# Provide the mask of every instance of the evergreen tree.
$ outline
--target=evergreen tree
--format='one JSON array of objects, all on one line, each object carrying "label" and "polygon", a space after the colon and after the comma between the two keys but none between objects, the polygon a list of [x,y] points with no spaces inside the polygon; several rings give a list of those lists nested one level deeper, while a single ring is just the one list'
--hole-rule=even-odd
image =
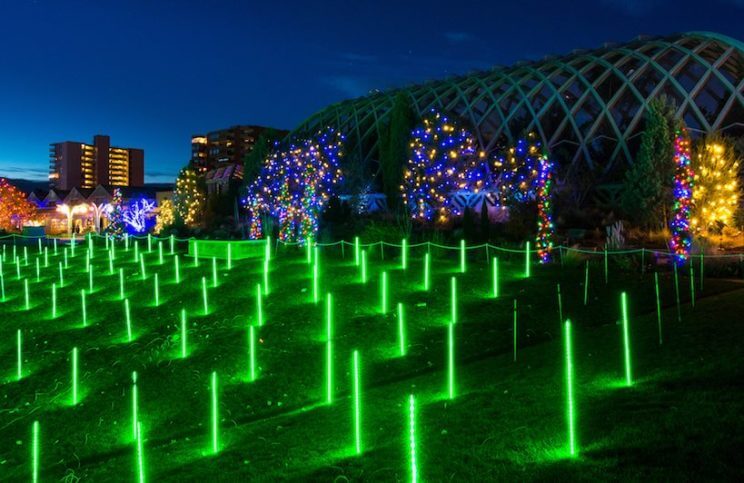
[{"label": "evergreen tree", "polygon": [[402,182],[404,168],[407,162],[410,136],[415,124],[415,116],[408,97],[405,93],[399,92],[396,96],[389,115],[389,123],[381,127],[381,135],[379,143],[383,191],[386,196],[389,209],[393,211],[400,201],[400,186]]},{"label": "evergreen tree", "polygon": [[269,155],[275,142],[279,140],[279,132],[273,129],[267,129],[260,134],[251,150],[246,155],[244,159],[244,173],[243,182],[244,186],[248,186],[256,179],[265,160]]},{"label": "evergreen tree", "polygon": [[674,133],[678,124],[674,117],[674,107],[663,97],[650,102],[646,115],[645,128],[642,134],[640,148],[633,164],[625,174],[623,192],[621,200],[623,211],[631,222],[644,228],[649,228],[666,224],[668,210],[672,203],[673,162],[674,154]]}]

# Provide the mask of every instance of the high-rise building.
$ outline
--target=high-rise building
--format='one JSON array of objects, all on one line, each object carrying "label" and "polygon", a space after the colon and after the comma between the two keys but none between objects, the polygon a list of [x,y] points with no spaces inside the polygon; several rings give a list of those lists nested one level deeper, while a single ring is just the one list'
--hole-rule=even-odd
[{"label": "high-rise building", "polygon": [[95,135],[92,144],[69,141],[50,144],[50,170],[49,179],[51,187],[64,190],[75,188],[95,188],[98,184],[116,186],[144,186],[144,150],[134,148],[123,148],[111,146],[109,136],[103,135]]},{"label": "high-rise building", "polygon": [[[235,164],[242,165],[246,154],[251,150],[261,134],[273,128],[249,125],[239,125],[228,128],[209,132],[205,135],[201,134],[192,136],[192,155],[191,164],[200,172],[204,173],[212,169],[229,164]],[[278,139],[284,137],[288,131],[274,130]]]}]

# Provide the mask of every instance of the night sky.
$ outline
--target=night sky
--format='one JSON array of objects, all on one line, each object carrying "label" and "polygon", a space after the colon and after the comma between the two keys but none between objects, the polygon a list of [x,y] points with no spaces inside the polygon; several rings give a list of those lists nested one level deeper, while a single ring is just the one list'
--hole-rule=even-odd
[{"label": "night sky", "polygon": [[602,0],[588,1],[522,0],[517,2],[485,1],[315,1],[311,2],[267,1],[92,1],[0,0],[0,176],[46,179],[49,143],[67,140],[90,142],[95,133],[110,134],[114,145],[145,148],[146,182],[172,182],[177,170],[189,161],[191,135],[238,124],[259,124],[289,129],[327,104],[382,89],[570,51],[576,48],[595,48],[607,41],[624,42],[640,34],[663,34],[695,30],[716,31],[744,41],[744,0],[675,1],[657,0]]}]

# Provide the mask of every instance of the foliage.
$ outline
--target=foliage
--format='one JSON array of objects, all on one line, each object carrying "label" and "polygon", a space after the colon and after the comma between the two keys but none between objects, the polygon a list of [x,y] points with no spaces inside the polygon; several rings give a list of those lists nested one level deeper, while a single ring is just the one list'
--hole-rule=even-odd
[{"label": "foliage", "polygon": [[205,190],[199,181],[197,171],[188,167],[181,170],[176,180],[176,187],[174,193],[174,208],[176,216],[187,226],[192,228],[200,224],[203,218],[206,202],[206,197]]},{"label": "foliage", "polygon": [[244,204],[248,211],[251,225],[249,236],[254,239],[262,235],[262,214],[269,213],[279,220],[279,238],[284,241],[297,241],[301,243],[315,237],[318,231],[318,218],[343,178],[338,160],[342,157],[343,136],[336,130],[329,128],[318,132],[314,136],[289,145],[287,149],[277,149],[265,160],[258,177],[249,188]]},{"label": "foliage", "polygon": [[667,99],[663,97],[651,101],[646,112],[645,128],[641,136],[641,144],[634,162],[626,174],[624,180],[624,187],[621,203],[625,215],[632,223],[645,228],[657,227],[665,220],[667,207],[672,205],[672,190],[674,147],[673,143],[674,135],[678,123],[674,119],[673,108]]},{"label": "foliage", "polygon": [[729,227],[735,224],[740,198],[739,174],[740,164],[731,141],[717,134],[712,134],[702,140],[696,148],[692,163],[693,170],[695,174],[694,182],[691,227],[696,234],[703,236],[721,233],[724,227]]},{"label": "foliage", "polygon": [[410,133],[415,126],[415,115],[411,107],[409,97],[403,92],[399,92],[395,97],[389,116],[389,123],[381,126],[381,138],[379,144],[383,191],[387,199],[388,207],[393,211],[399,203],[400,186],[403,178],[403,173],[408,155]]},{"label": "foliage", "polygon": [[404,175],[404,182],[401,186],[404,203],[410,208],[412,217],[416,220],[424,222],[433,221],[440,224],[447,222],[451,217],[462,214],[452,200],[452,194],[459,190],[479,191],[485,182],[484,164],[481,159],[485,154],[476,152],[475,140],[469,131],[459,126],[457,121],[432,110],[422,118],[422,125],[412,132],[410,144],[410,155]]},{"label": "foliage", "polygon": [[33,220],[36,215],[36,206],[28,200],[23,192],[11,184],[4,178],[0,178],[0,230],[9,231],[20,230],[25,221]]},{"label": "foliage", "polygon": [[174,208],[172,200],[168,199],[164,199],[159,208],[156,218],[156,223],[153,231],[157,234],[161,233],[167,228],[175,224],[175,219]]},{"label": "foliage", "polygon": [[108,218],[109,218],[109,224],[106,229],[106,233],[114,237],[120,237],[123,235],[125,226],[124,215],[124,209],[121,190],[120,188],[115,188],[112,194],[112,199],[110,203],[111,207]]},{"label": "foliage", "polygon": [[249,186],[258,176],[264,161],[270,154],[272,149],[278,145],[279,137],[279,131],[269,128],[264,131],[259,135],[250,151],[246,155],[244,159],[244,172],[243,183],[245,187]]},{"label": "foliage", "polygon": [[690,216],[694,185],[694,173],[691,166],[690,142],[685,129],[678,131],[675,140],[675,152],[674,161],[675,165],[674,184],[674,195],[673,216],[670,226],[672,235],[669,246],[674,254],[675,263],[682,265],[688,258],[691,250],[692,240],[690,225]]}]

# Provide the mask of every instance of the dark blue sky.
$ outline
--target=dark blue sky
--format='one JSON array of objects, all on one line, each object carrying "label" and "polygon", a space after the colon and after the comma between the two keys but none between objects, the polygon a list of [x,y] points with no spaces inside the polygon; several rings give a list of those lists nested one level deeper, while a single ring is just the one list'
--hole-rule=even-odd
[{"label": "dark blue sky", "polygon": [[290,129],[326,104],[367,93],[370,89],[403,85],[518,61],[598,46],[607,41],[626,41],[640,34],[663,34],[694,30],[716,31],[744,40],[744,0],[673,1],[661,0],[601,0],[589,1],[521,0],[517,2],[456,0],[446,1],[249,1],[88,1],[0,0],[0,176],[45,179],[48,167],[48,143],[65,140],[90,141],[95,133],[111,134],[113,144],[145,148],[147,181],[171,181],[190,156],[190,135],[236,124],[261,124]]}]

